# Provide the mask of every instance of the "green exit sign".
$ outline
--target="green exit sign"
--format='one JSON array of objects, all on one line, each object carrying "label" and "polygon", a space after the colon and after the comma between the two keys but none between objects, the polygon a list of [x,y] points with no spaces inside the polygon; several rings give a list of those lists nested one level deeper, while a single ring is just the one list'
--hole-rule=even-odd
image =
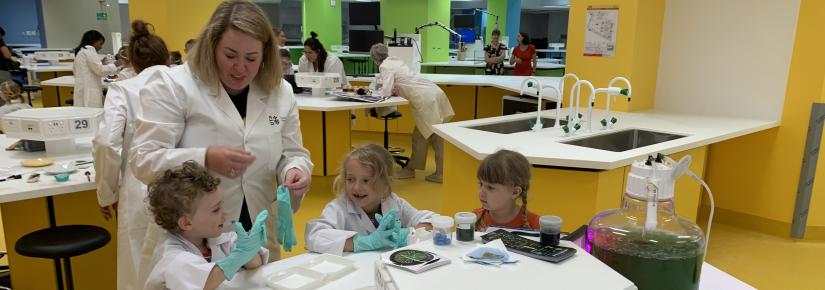
[{"label": "green exit sign", "polygon": [[95,14],[97,15],[96,16],[97,20],[102,21],[104,21],[108,19],[108,17],[107,13],[103,12],[99,12]]}]

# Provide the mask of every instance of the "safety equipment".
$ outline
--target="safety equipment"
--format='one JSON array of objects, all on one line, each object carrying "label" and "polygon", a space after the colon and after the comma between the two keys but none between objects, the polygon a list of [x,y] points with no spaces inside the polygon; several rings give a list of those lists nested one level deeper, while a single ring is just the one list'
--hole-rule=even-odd
[{"label": "safety equipment", "polygon": [[237,271],[259,253],[261,246],[266,240],[266,233],[264,223],[267,215],[267,211],[262,211],[258,216],[255,223],[250,230],[248,235],[239,221],[235,223],[235,230],[237,235],[237,239],[235,243],[235,248],[223,259],[216,262],[216,265],[222,269],[226,280],[231,280]]},{"label": "safety equipment", "polygon": [[283,247],[285,251],[290,252],[293,246],[297,244],[293,222],[293,218],[291,206],[291,202],[289,190],[284,186],[282,185],[278,187],[276,196],[278,221],[277,232],[277,240]]},{"label": "safety equipment", "polygon": [[354,251],[359,252],[378,250],[389,247],[392,248],[396,248],[399,243],[398,239],[400,238],[400,223],[396,218],[397,210],[392,209],[387,215],[383,216],[379,214],[375,214],[376,220],[380,221],[377,229],[373,232],[366,236],[358,236],[353,237]]}]

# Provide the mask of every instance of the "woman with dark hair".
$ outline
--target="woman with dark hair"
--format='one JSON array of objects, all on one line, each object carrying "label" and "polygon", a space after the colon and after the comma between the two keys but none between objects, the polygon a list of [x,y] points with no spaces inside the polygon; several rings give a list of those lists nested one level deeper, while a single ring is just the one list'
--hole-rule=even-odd
[{"label": "woman with dark hair", "polygon": [[0,26],[0,70],[7,71],[13,69],[17,65],[12,58],[12,53],[8,46],[5,43],[3,39],[5,35],[5,30]]},{"label": "woman with dark hair", "polygon": [[101,61],[97,53],[103,46],[105,39],[101,33],[95,30],[90,30],[85,32],[79,45],[73,50],[75,57],[73,67],[73,72],[75,80],[74,89],[74,106],[83,107],[90,107],[103,108],[103,99],[101,78],[109,75],[113,75],[117,73],[118,69],[116,65],[105,60]]},{"label": "woman with dark hair", "polygon": [[305,40],[304,45],[304,55],[300,58],[298,72],[316,72],[337,73],[341,75],[342,79],[342,84],[346,85],[348,83],[342,61],[336,56],[328,54],[323,45],[317,38],[318,34],[314,32],[310,32],[311,37]]},{"label": "woman with dark hair", "polygon": [[530,76],[535,72],[537,65],[537,59],[536,48],[530,42],[529,36],[525,32],[520,32],[517,37],[518,45],[513,49],[509,63],[514,66],[513,75],[518,76]]},{"label": "woman with dark hair", "polygon": [[105,101],[103,118],[93,141],[93,153],[97,175],[96,180],[98,200],[103,217],[108,220],[118,213],[117,224],[117,289],[142,289],[152,265],[151,260],[153,251],[160,235],[149,228],[157,228],[145,208],[146,186],[137,179],[125,163],[129,158],[129,151],[135,130],[135,120],[141,109],[140,104],[139,93],[151,75],[158,71],[167,70],[170,63],[169,53],[164,40],[150,31],[152,25],[140,20],[132,21],[129,43],[125,55],[131,56],[130,66],[136,75],[130,78],[112,83],[109,87]]}]

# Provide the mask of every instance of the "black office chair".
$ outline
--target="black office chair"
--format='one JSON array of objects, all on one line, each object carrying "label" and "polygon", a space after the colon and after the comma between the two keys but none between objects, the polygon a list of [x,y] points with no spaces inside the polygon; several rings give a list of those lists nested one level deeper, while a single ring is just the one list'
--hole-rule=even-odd
[{"label": "black office chair", "polygon": [[384,148],[388,150],[391,154],[394,160],[397,164],[403,168],[406,167],[409,162],[410,158],[405,156],[399,155],[404,152],[403,148],[394,147],[390,147],[389,144],[388,121],[402,117],[401,113],[397,111],[392,112],[383,116],[379,116],[375,108],[369,110],[370,116],[374,118],[384,120],[383,144]]},{"label": "black office chair", "polygon": [[62,260],[65,268],[66,282],[66,289],[70,290],[74,290],[70,261],[71,257],[82,255],[100,248],[106,245],[112,239],[107,230],[97,226],[87,225],[63,225],[42,229],[25,235],[15,243],[15,250],[22,256],[50,259],[54,260],[57,283],[57,290],[63,290],[63,271],[61,270],[60,261]]}]

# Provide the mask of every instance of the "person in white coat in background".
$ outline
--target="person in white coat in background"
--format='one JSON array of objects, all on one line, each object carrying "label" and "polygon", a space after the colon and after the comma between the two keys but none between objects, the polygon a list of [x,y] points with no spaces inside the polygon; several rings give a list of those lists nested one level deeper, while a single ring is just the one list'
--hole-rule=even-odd
[{"label": "person in white coat in background", "polygon": [[[254,216],[266,208],[271,213],[266,221],[267,229],[276,230],[277,215],[275,200],[278,183],[289,189],[293,211],[297,211],[305,192],[309,189],[312,167],[308,151],[303,147],[297,105],[289,83],[282,79],[278,49],[268,19],[259,6],[247,1],[224,1],[218,6],[199,36],[189,60],[183,65],[154,73],[140,92],[142,114],[138,115],[134,140],[130,156],[130,165],[137,178],[148,185],[158,173],[192,159],[220,176],[220,186],[227,211],[226,222],[239,221],[248,229]],[[281,256],[274,233],[265,247],[270,250],[270,260],[277,260]],[[227,225],[224,230],[228,231],[233,228]]]},{"label": "person in white coat in background", "polygon": [[74,93],[74,106],[103,108],[102,78],[107,76],[116,74],[119,70],[115,63],[109,63],[105,58],[102,62],[98,55],[98,51],[102,48],[105,42],[104,36],[99,32],[95,30],[90,30],[84,33],[80,43],[73,51],[75,55],[73,66],[73,73],[75,81],[73,95]]},{"label": "person in white coat in background", "polygon": [[[104,115],[93,142],[93,153],[97,175],[96,179],[98,200],[103,217],[108,221],[118,212],[117,225],[117,281],[118,289],[142,289],[145,281],[141,274],[147,275],[151,268],[152,251],[155,247],[159,234],[147,238],[147,228],[152,219],[145,206],[146,186],[135,178],[128,166],[128,155],[135,129],[134,121],[140,110],[139,91],[146,83],[149,77],[157,71],[168,69],[170,61],[165,43],[161,38],[148,31],[151,25],[136,19],[132,24],[128,55],[135,56],[130,64],[138,74],[134,77],[113,83],[109,87],[104,106]],[[147,253],[143,253],[146,242]]]},{"label": "person in white coat in background", "polygon": [[372,46],[370,50],[370,58],[379,66],[381,90],[384,96],[388,96],[396,92],[402,97],[408,100],[412,108],[415,125],[412,137],[412,151],[409,164],[394,176],[399,179],[415,178],[415,170],[421,170],[425,169],[428,150],[428,144],[432,146],[435,153],[436,171],[424,179],[428,181],[441,183],[443,176],[443,139],[432,132],[432,126],[448,122],[454,116],[454,112],[446,95],[441,88],[431,81],[426,79],[415,73],[397,57],[389,56],[387,47],[383,44],[379,43]]},{"label": "person in white coat in background", "polygon": [[316,72],[335,73],[340,74],[342,79],[341,83],[345,86],[349,85],[344,67],[342,61],[337,57],[328,53],[321,42],[317,38],[318,34],[313,31],[309,34],[312,36],[304,41],[304,54],[299,60],[298,72]]},{"label": "person in white coat in background", "polygon": [[305,233],[306,248],[310,251],[340,255],[344,252],[359,252],[401,247],[406,246],[414,228],[432,229],[431,220],[437,214],[427,210],[418,210],[405,200],[392,191],[393,173],[393,158],[385,148],[375,144],[367,144],[354,149],[343,159],[339,174],[334,181],[333,190],[337,197],[325,206],[319,218],[308,221]]}]

